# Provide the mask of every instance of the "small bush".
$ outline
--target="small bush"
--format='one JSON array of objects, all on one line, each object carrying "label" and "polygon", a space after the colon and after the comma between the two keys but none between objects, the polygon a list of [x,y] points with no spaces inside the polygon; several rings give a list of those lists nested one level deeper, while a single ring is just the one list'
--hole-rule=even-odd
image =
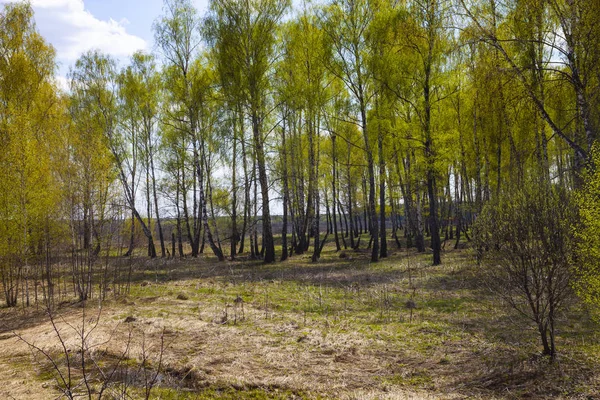
[{"label": "small bush", "polygon": [[554,358],[556,353],[555,344],[555,327],[557,314],[571,294],[572,263],[574,246],[571,227],[575,219],[574,208],[567,192],[541,179],[534,179],[518,187],[511,188],[485,206],[475,225],[475,244],[477,251],[478,260],[482,262],[481,275],[485,285],[509,304],[513,308],[536,324],[541,338],[544,354]]}]

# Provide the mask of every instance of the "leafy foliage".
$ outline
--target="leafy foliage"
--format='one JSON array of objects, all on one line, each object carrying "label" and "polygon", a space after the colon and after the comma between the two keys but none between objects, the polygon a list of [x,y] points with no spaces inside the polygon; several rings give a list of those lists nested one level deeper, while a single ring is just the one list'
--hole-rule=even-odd
[{"label": "leafy foliage", "polygon": [[[600,317],[600,169],[589,169],[584,176],[584,186],[574,195],[579,214],[579,223],[573,227],[577,242],[577,261],[574,265],[577,279],[573,283],[578,294],[585,302],[589,304],[596,317]],[[593,154],[593,159],[596,166],[600,161],[599,154],[596,147]]]}]

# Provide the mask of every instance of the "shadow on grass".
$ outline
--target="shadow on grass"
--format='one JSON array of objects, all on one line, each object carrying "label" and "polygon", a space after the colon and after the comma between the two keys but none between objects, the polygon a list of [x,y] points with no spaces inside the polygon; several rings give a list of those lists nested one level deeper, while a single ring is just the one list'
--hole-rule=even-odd
[{"label": "shadow on grass", "polygon": [[[14,337],[13,331],[20,331],[38,326],[49,322],[49,318],[48,314],[43,304],[38,307],[34,306],[26,308],[9,308],[5,307],[0,309],[0,341]],[[54,313],[56,317],[60,316],[65,317],[75,313],[80,312],[83,303],[74,301],[72,302],[63,302],[57,305]]]},{"label": "shadow on grass", "polygon": [[[348,258],[341,258],[332,252],[328,252],[316,263],[311,263],[309,255],[296,255],[285,261],[272,264],[264,264],[260,261],[241,258],[233,261],[218,262],[210,257],[202,256],[197,259],[169,260],[159,260],[136,265],[132,280],[133,285],[155,277],[159,282],[174,281],[182,281],[192,279],[211,279],[235,284],[270,281],[286,281],[312,285],[325,285],[335,287],[345,287],[355,286],[368,287],[374,285],[387,284],[406,278],[406,269],[402,263],[402,256],[396,256],[382,260],[381,265],[385,264],[385,268],[370,263],[370,255],[364,252],[348,252]],[[157,272],[155,276],[151,276],[154,268]],[[159,264],[153,266],[155,262]]]}]

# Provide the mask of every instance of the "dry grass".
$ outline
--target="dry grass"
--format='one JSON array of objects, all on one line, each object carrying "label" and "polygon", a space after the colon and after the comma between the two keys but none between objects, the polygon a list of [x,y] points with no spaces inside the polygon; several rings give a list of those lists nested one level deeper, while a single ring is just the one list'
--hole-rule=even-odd
[{"label": "dry grass", "polygon": [[[139,357],[141,331],[149,343],[157,343],[163,331],[168,345],[164,355],[165,370],[154,396],[164,398],[321,398],[361,399],[560,398],[600,398],[600,342],[593,325],[576,306],[563,317],[558,340],[559,360],[553,366],[539,356],[537,336],[528,322],[518,318],[478,289],[475,268],[466,251],[446,252],[443,267],[428,266],[430,256],[400,252],[376,264],[369,263],[366,253],[352,253],[344,260],[327,247],[320,262],[313,265],[306,256],[295,256],[287,262],[266,266],[248,261],[216,263],[211,257],[169,261],[161,260],[140,262],[129,297],[105,301],[99,328],[93,338],[99,342],[112,338],[108,351],[118,354],[131,327],[138,332],[131,355],[133,362]],[[14,329],[28,339],[55,351],[59,348],[43,312],[1,309],[0,314],[0,380],[8,383],[0,386],[0,398],[51,398],[56,392],[42,367],[31,368],[32,357],[26,345],[11,335]],[[59,309],[65,323],[76,324],[81,318],[81,309],[72,304]],[[69,346],[75,346],[75,336],[69,336]],[[136,318],[133,322],[123,323],[128,316]],[[410,300],[417,308],[406,307]]]}]

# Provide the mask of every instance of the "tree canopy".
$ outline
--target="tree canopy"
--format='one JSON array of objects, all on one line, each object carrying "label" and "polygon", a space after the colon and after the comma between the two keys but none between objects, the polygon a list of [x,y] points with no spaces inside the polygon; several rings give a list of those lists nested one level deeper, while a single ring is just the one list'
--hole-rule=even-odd
[{"label": "tree canopy", "polygon": [[[424,1],[332,0],[292,10],[289,0],[211,0],[206,15],[199,15],[190,0],[165,0],[163,14],[154,22],[155,53],[136,52],[125,66],[96,49],[81,55],[69,71],[69,89],[61,92],[56,82],[55,51],[36,30],[33,9],[28,3],[6,3],[0,14],[0,161],[3,173],[0,177],[0,270],[7,302],[14,306],[21,281],[43,254],[43,246],[75,254],[82,272],[95,263],[101,251],[133,254],[141,231],[149,257],[200,256],[207,245],[218,260],[234,259],[240,254],[269,263],[311,250],[315,263],[327,242],[335,242],[336,251],[368,249],[373,263],[388,255],[388,245],[414,247],[419,252],[432,251],[432,265],[443,263],[445,249],[456,248],[472,238],[476,219],[496,224],[489,215],[517,184],[551,189],[532,193],[580,193],[559,198],[580,213],[569,215],[584,263],[578,276],[587,283],[577,286],[590,299],[597,299],[595,277],[598,247],[596,238],[597,179],[595,149],[600,123],[600,11],[598,3],[579,0],[431,0]],[[79,286],[82,299],[90,289],[82,276]]]}]

